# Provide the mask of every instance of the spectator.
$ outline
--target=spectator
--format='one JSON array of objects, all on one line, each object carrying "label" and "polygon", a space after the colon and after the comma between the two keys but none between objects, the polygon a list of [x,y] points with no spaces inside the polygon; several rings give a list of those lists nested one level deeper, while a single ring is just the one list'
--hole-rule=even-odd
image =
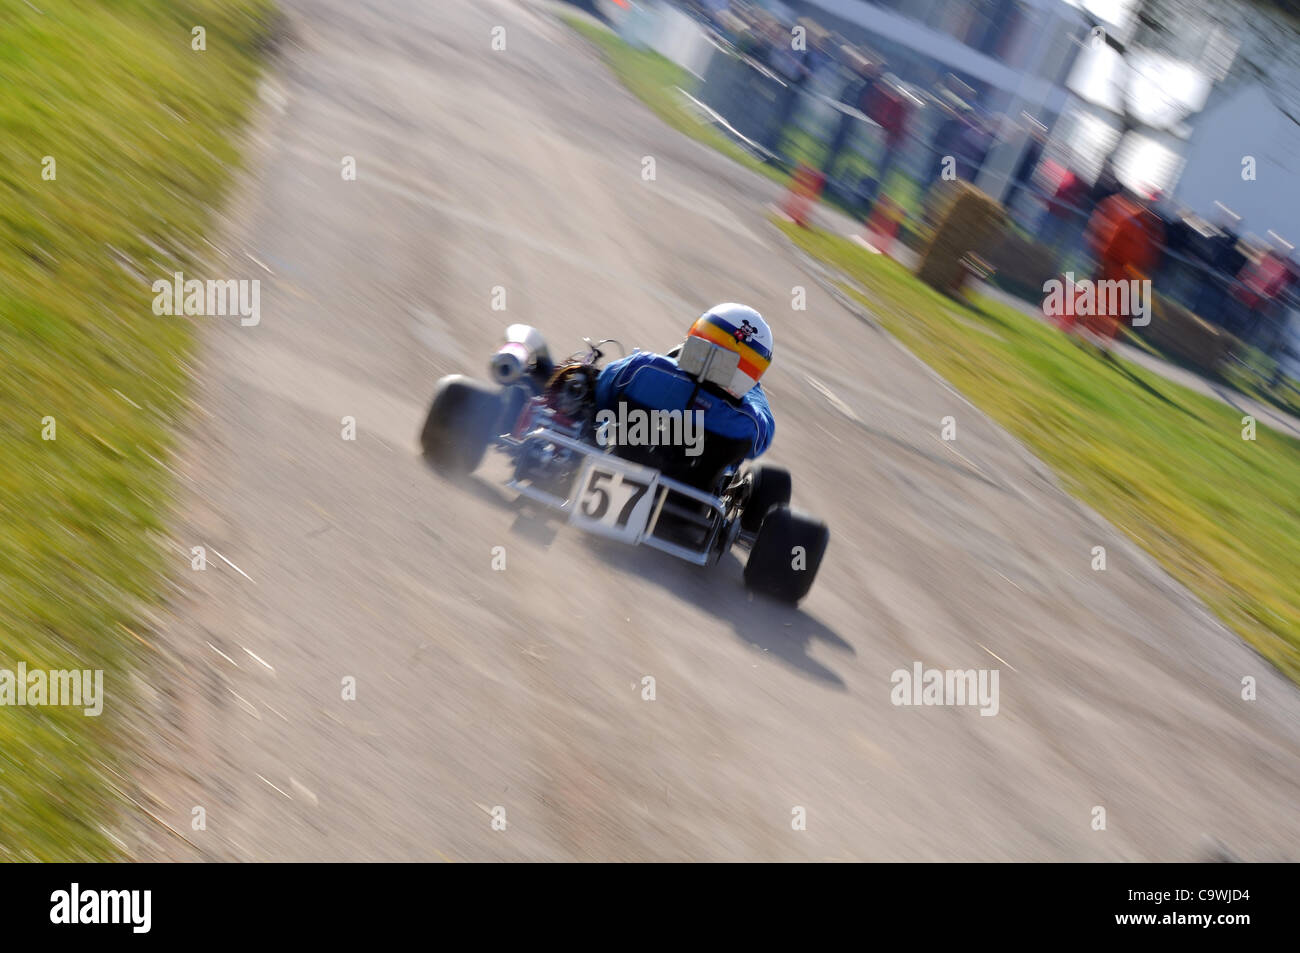
[{"label": "spectator", "polygon": [[793,115],[803,89],[811,73],[807,50],[796,50],[793,45],[793,34],[774,24],[771,30],[771,44],[767,52],[766,64],[785,84],[778,92],[775,119],[770,128],[765,145],[773,152],[778,152],[785,128]]},{"label": "spectator", "polygon": [[1247,259],[1240,249],[1235,217],[1226,217],[1220,227],[1207,237],[1197,237],[1192,246],[1205,266],[1202,279],[1193,300],[1192,309],[1199,317],[1218,325],[1230,328],[1242,323],[1234,312],[1240,308],[1240,301],[1229,292]]},{"label": "spectator", "polygon": [[1023,194],[1032,192],[1033,175],[1041,159],[1045,143],[1045,130],[1039,124],[1031,122],[1026,148],[1013,174],[1011,192],[1007,202],[1009,208],[1015,207]]},{"label": "spectator", "polygon": [[948,108],[946,117],[938,126],[930,146],[933,156],[925,184],[927,190],[938,180],[943,170],[945,159],[952,156],[955,165],[960,139],[965,128],[965,121],[957,110]]},{"label": "spectator", "polygon": [[1112,156],[1107,156],[1103,163],[1097,178],[1089,192],[1089,207],[1094,208],[1110,197],[1122,191],[1122,186],[1117,175]]},{"label": "spectator", "polygon": [[881,81],[874,84],[863,111],[885,131],[887,150],[894,151],[901,146],[905,135],[909,111],[906,98],[899,88],[885,81]]},{"label": "spectator", "polygon": [[760,63],[766,63],[772,45],[771,38],[771,28],[772,20],[770,15],[761,10],[751,11],[744,21],[746,27],[737,42],[737,48],[740,53]]},{"label": "spectator", "polygon": [[1073,169],[1051,161],[1048,167],[1049,174],[1055,180],[1038,239],[1058,256],[1060,270],[1065,271],[1079,250],[1078,240],[1088,213],[1086,205],[1088,194],[1088,186]]},{"label": "spectator", "polygon": [[[1086,236],[1087,244],[1098,262],[1093,281],[1126,281],[1148,277],[1158,264],[1163,243],[1163,229],[1158,218],[1145,203],[1121,191],[1112,195],[1099,204],[1089,220]],[[1115,338],[1121,319],[1130,316],[1104,311],[1103,295],[1096,295],[1094,314],[1085,317],[1085,325],[1106,347]]]},{"label": "spectator", "polygon": [[1204,279],[1203,272],[1194,256],[1194,238],[1196,232],[1188,220],[1188,211],[1182,208],[1176,210],[1156,208],[1156,212],[1160,216],[1164,235],[1164,248],[1160,267],[1155,279],[1161,284],[1163,291],[1183,305],[1190,307],[1197,290]]},{"label": "spectator", "polygon": [[906,97],[899,88],[882,79],[875,84],[863,110],[884,132],[884,147],[876,166],[874,179],[866,182],[859,195],[864,211],[872,205],[899,157],[905,138],[909,111]]},{"label": "spectator", "polygon": [[1167,250],[1181,256],[1189,256],[1192,251],[1192,239],[1193,229],[1188,223],[1185,213],[1180,212],[1169,216],[1161,216],[1165,234],[1165,244]]},{"label": "spectator", "polygon": [[1247,256],[1239,249],[1240,237],[1235,228],[1230,226],[1219,230],[1209,240],[1210,252],[1209,263],[1224,276],[1235,276],[1247,262]]},{"label": "spectator", "polygon": [[[859,61],[852,77],[841,92],[840,100],[843,104],[854,108],[865,114],[883,71],[883,66],[880,62],[864,60]],[[823,170],[829,179],[850,137],[856,118],[848,112],[841,111],[835,133],[829,147]]]},{"label": "spectator", "polygon": [[1294,278],[1286,261],[1274,250],[1268,247],[1255,259],[1246,262],[1238,276],[1240,283],[1233,288],[1233,294],[1240,306],[1230,330],[1267,351],[1271,351],[1279,336],[1283,297]]},{"label": "spectator", "polygon": [[807,53],[806,64],[811,78],[815,76],[819,79],[834,70],[837,62],[832,45],[832,39],[830,34],[821,27],[809,27],[809,34],[812,38]]},{"label": "spectator", "polygon": [[984,163],[993,141],[992,133],[982,118],[972,112],[967,118],[965,126],[959,134],[956,145],[957,171],[958,177],[974,183]]}]

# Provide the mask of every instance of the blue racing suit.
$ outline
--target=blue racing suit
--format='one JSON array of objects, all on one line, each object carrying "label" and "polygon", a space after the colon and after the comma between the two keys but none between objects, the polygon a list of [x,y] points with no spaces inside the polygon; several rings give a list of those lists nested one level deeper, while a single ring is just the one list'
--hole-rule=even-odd
[{"label": "blue racing suit", "polygon": [[614,410],[620,400],[655,410],[702,410],[704,431],[727,439],[748,440],[750,445],[746,459],[757,458],[770,447],[776,423],[760,383],[754,385],[739,401],[705,389],[690,375],[679,369],[674,359],[654,352],[637,352],[604,367],[597,380],[595,397],[598,410]]}]

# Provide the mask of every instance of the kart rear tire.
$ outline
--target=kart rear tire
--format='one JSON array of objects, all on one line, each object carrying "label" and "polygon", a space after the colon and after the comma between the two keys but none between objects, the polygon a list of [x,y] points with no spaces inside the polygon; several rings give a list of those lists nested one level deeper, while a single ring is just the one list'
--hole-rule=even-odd
[{"label": "kart rear tire", "polygon": [[421,445],[424,457],[439,472],[449,476],[468,475],[478,466],[489,444],[500,433],[506,405],[505,397],[499,389],[462,375],[452,375],[443,378],[439,383],[421,433]]},{"label": "kart rear tire", "polygon": [[[749,589],[790,604],[797,603],[811,589],[829,541],[829,530],[825,523],[793,510],[786,504],[779,504],[766,512],[744,570],[745,585]],[[796,547],[802,547],[802,568],[795,568]]]},{"label": "kart rear tire", "polygon": [[741,528],[747,532],[754,533],[758,532],[769,509],[774,506],[789,504],[792,492],[792,481],[789,471],[780,467],[764,465],[756,465],[750,471],[751,487],[749,496],[741,515]]}]

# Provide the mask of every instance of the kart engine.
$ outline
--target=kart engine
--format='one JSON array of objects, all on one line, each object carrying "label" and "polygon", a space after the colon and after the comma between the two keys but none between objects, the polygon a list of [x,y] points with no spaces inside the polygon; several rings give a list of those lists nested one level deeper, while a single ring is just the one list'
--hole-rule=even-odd
[{"label": "kart engine", "polygon": [[[580,362],[569,362],[559,366],[548,380],[540,396],[541,403],[551,414],[547,425],[578,440],[589,434],[594,424],[595,408],[595,383],[599,368]],[[548,442],[531,444],[520,456],[517,462],[516,478],[525,478],[540,488],[561,496],[567,493],[583,461],[582,455]]]},{"label": "kart engine", "polygon": [[590,364],[572,362],[560,366],[548,381],[543,396],[549,406],[568,423],[575,425],[579,433],[593,421],[595,406],[595,384],[599,371]]}]

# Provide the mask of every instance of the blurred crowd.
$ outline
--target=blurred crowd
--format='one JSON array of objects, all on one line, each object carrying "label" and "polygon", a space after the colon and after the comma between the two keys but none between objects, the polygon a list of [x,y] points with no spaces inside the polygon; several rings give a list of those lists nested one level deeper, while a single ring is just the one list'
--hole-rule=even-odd
[{"label": "blurred crowd", "polygon": [[[826,193],[863,215],[868,215],[888,184],[902,176],[924,197],[941,178],[977,181],[997,143],[1015,138],[1025,143],[1021,157],[1007,174],[1005,203],[1021,233],[1051,250],[1059,270],[1098,275],[1116,270],[1116,249],[1125,249],[1129,267],[1151,279],[1154,290],[1276,357],[1296,360],[1286,328],[1300,295],[1300,271],[1291,246],[1280,240],[1262,241],[1243,234],[1242,223],[1227,209],[1213,222],[1170,204],[1158,192],[1126,188],[1108,157],[1095,177],[1086,176],[1074,154],[1050,155],[1048,130],[1030,116],[1010,117],[986,112],[962,81],[951,74],[935,88],[921,91],[899,80],[879,53],[849,42],[805,16],[786,22],[761,5],[742,1],[688,0],[683,4],[752,63],[782,80],[775,114],[762,145],[776,161],[789,161],[787,135],[804,96],[817,95],[839,110],[815,164],[824,175]],[[869,173],[844,159],[857,149],[872,154]],[[863,150],[862,117],[874,123],[875,141]],[[793,43],[796,27],[803,27],[801,42]]]},{"label": "blurred crowd", "polygon": [[[874,50],[851,43],[804,16],[787,24],[762,6],[737,0],[724,10],[697,0],[688,4],[740,52],[784,82],[778,117],[764,146],[773,152],[780,151],[782,136],[795,113],[801,94],[821,94],[843,106],[820,165],[830,177],[830,184],[851,198],[863,198],[862,183],[837,181],[835,174],[854,131],[856,118],[866,117],[879,128],[883,147],[867,187],[875,190],[897,164],[905,145],[919,146],[934,159],[917,164],[927,170],[920,184],[928,186],[942,174],[941,157],[953,156],[957,177],[973,181],[983,166],[1005,117],[989,115],[971,100],[973,91],[951,75],[941,89],[926,91],[914,90],[890,72],[886,58]],[[792,42],[794,28],[804,28],[799,45]],[[919,122],[921,104],[928,106],[926,122]]]},{"label": "blurred crowd", "polygon": [[[1061,271],[1074,267],[1112,277],[1119,252],[1106,249],[1123,247],[1126,275],[1150,278],[1154,290],[1277,359],[1300,359],[1288,334],[1290,316],[1300,303],[1300,264],[1295,260],[1293,246],[1276,236],[1261,239],[1245,233],[1240,218],[1221,205],[1213,221],[1170,201],[1158,189],[1133,190],[1121,184],[1109,159],[1091,184],[1072,165],[1050,160],[1037,161],[1037,189],[1026,182],[1020,188],[1046,197],[1047,210],[1034,237],[1053,251]],[[1010,202],[1015,209],[1020,192]]]}]

